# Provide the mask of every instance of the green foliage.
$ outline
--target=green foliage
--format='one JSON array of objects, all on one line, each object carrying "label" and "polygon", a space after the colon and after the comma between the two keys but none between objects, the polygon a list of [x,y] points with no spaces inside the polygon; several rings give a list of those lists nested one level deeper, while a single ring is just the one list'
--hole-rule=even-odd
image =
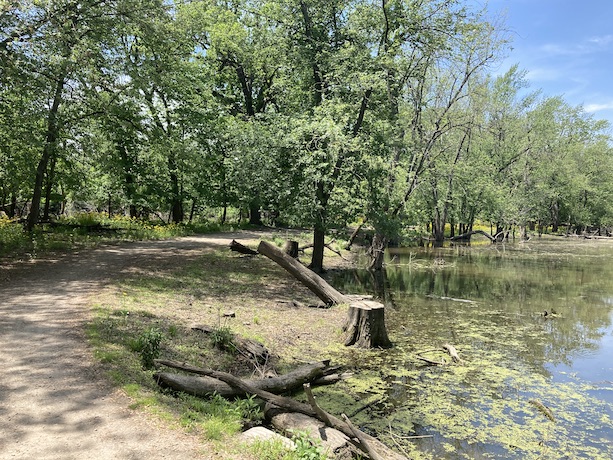
[{"label": "green foliage", "polygon": [[295,452],[298,459],[305,460],[324,460],[328,458],[326,453],[320,443],[316,443],[309,437],[307,433],[296,431],[292,433],[292,439],[296,446]]},{"label": "green foliage", "polygon": [[261,441],[257,441],[245,447],[245,450],[255,456],[260,460],[324,460],[329,458],[319,443],[314,443],[306,433],[302,432],[293,432],[291,438],[295,445],[295,449],[291,450],[286,447],[281,440]]},{"label": "green foliage", "polygon": [[233,342],[234,338],[234,335],[229,326],[220,326],[213,328],[210,337],[212,346],[221,350],[234,350],[234,346]]},{"label": "green foliage", "polygon": [[163,331],[155,327],[151,327],[141,333],[136,340],[131,343],[131,348],[140,354],[142,364],[145,369],[151,369],[154,365],[154,360],[158,358],[160,353],[160,345],[164,337]]}]

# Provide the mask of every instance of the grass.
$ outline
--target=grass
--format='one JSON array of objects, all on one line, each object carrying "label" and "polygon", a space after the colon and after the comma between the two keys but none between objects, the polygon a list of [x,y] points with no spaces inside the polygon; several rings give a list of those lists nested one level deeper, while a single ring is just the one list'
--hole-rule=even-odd
[{"label": "grass", "polygon": [[80,213],[70,217],[62,217],[52,224],[47,223],[39,225],[30,233],[26,232],[19,222],[0,216],[0,257],[17,258],[22,257],[35,258],[50,252],[63,251],[92,247],[102,243],[109,243],[123,241],[156,240],[196,234],[203,234],[235,229],[236,225],[221,225],[215,222],[202,222],[187,224],[179,224],[156,222],[122,216],[114,216],[110,218],[105,214],[99,213]]},{"label": "grass", "polygon": [[[195,434],[213,445],[209,448],[225,458],[241,458],[318,459],[313,449],[301,454],[278,454],[275,445],[262,445],[257,453],[244,454],[235,437],[245,423],[259,423],[261,417],[260,406],[249,400],[228,402],[220,398],[203,399],[161,391],[154,379],[154,371],[144,366],[142,340],[153,332],[162,336],[156,356],[188,362],[194,365],[221,370],[249,377],[254,371],[253,365],[235,354],[228,344],[237,335],[262,341],[272,352],[281,355],[277,362],[279,371],[295,367],[301,361],[322,359],[329,343],[338,341],[338,327],[345,315],[344,310],[303,309],[298,316],[294,306],[277,300],[299,300],[306,304],[314,303],[311,293],[265,257],[242,257],[224,250],[210,248],[188,256],[168,254],[169,259],[141,260],[123,278],[99,292],[91,299],[95,304],[95,316],[88,329],[89,340],[93,347],[95,356],[111,380],[133,399],[132,408],[147,412],[177,428]],[[193,324],[206,324],[216,329],[216,334],[205,334],[190,329]],[[237,318],[220,318],[225,310],[234,310]]]}]

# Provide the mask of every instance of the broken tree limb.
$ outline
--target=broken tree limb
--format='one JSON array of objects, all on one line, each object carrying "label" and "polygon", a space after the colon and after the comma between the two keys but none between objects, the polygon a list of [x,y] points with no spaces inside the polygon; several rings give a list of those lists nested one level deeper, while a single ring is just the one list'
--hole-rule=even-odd
[{"label": "broken tree limb", "polygon": [[264,255],[274,261],[291,274],[310,290],[325,303],[329,305],[348,303],[348,299],[342,294],[331,286],[318,275],[306,267],[271,244],[263,241],[261,241],[258,247],[258,252]]},{"label": "broken tree limb", "polygon": [[442,357],[440,362],[422,355],[429,353],[445,351],[452,358],[453,362],[458,363],[463,363],[463,361],[460,357],[455,347],[450,344],[446,343],[440,348],[431,349],[422,351],[416,354],[416,358],[429,364],[434,365],[439,365],[443,366],[448,364]]},{"label": "broken tree limb", "polygon": [[[205,376],[201,377],[170,373],[160,372],[156,374],[156,380],[160,386],[198,396],[203,396],[217,393],[224,397],[244,396],[244,393],[237,392],[235,388],[220,380],[206,376],[206,369],[170,360],[155,360],[156,367],[162,365],[187,372]],[[332,375],[337,375],[337,382],[345,377],[341,374],[334,373],[338,368],[328,366],[326,362],[318,362],[302,366],[286,374],[264,379],[253,379],[245,380],[251,387],[277,394],[299,390],[304,383],[310,382],[315,386],[320,379],[324,385],[334,383]]]},{"label": "broken tree limb", "polygon": [[454,346],[450,345],[451,344],[445,343],[442,348],[451,356],[452,360],[456,363],[461,363],[463,362]]},{"label": "broken tree limb", "polygon": [[302,385],[310,405],[315,411],[318,415],[318,418],[322,421],[327,425],[330,425],[330,421],[326,412],[322,410],[316,402],[315,398],[313,394],[309,382]]},{"label": "broken tree limb", "polygon": [[259,253],[243,245],[235,240],[232,240],[231,244],[230,242],[230,247],[231,251],[238,252],[242,254],[251,255],[256,255]]},{"label": "broken tree limb", "polygon": [[468,299],[454,298],[452,297],[438,296],[430,294],[431,295],[426,295],[426,297],[436,299],[459,302],[466,303],[475,304],[476,302],[472,300]]},{"label": "broken tree limb", "polygon": [[357,226],[352,233],[346,246],[345,245],[345,250],[350,250],[361,229],[366,222],[366,220],[365,220]]},{"label": "broken tree limb", "polygon": [[368,454],[371,460],[386,460],[378,454],[376,450],[371,446],[369,442],[364,435],[364,433],[359,430],[353,425],[349,419],[345,414],[341,414],[342,418],[349,427],[354,434],[355,438],[357,438],[364,451]]},{"label": "broken tree limb", "polygon": [[[292,412],[298,412],[313,417],[318,418],[317,414],[310,405],[296,401],[290,398],[273,394],[273,393],[260,389],[241,379],[227,373],[213,370],[196,368],[199,374],[217,379],[246,394],[252,394],[274,405],[288,410]],[[392,460],[407,460],[405,457],[393,451],[375,438],[363,433],[369,443],[373,445],[379,453],[384,453],[384,458]],[[350,437],[354,436],[353,430],[342,420],[328,413],[329,422],[331,427],[340,431]],[[168,361],[162,360],[155,360],[156,365],[163,364]]]}]

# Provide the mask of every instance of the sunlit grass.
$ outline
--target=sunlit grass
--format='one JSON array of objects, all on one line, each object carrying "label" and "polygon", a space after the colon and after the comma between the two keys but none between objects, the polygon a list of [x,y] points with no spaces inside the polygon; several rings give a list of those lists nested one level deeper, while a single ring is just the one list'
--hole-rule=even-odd
[{"label": "sunlit grass", "polygon": [[65,251],[95,246],[101,243],[125,241],[156,240],[236,229],[236,225],[221,225],[216,222],[203,222],[184,224],[164,223],[160,221],[150,221],[122,216],[114,216],[110,218],[104,213],[80,213],[69,217],[62,217],[52,224],[47,223],[39,225],[30,233],[25,231],[23,225],[15,220],[0,216],[0,257],[23,257],[34,258],[46,253],[58,251]]}]

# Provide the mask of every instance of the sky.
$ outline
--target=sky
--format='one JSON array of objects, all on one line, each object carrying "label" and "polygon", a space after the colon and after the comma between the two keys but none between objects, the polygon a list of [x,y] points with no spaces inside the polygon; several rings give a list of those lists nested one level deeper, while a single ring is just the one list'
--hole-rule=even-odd
[{"label": "sky", "polygon": [[544,96],[561,96],[572,106],[580,105],[596,119],[607,119],[613,127],[613,0],[489,0],[488,7],[490,14],[501,14],[512,41],[509,55],[501,64],[497,73],[503,73],[514,64],[526,71],[531,90],[541,89]]}]

